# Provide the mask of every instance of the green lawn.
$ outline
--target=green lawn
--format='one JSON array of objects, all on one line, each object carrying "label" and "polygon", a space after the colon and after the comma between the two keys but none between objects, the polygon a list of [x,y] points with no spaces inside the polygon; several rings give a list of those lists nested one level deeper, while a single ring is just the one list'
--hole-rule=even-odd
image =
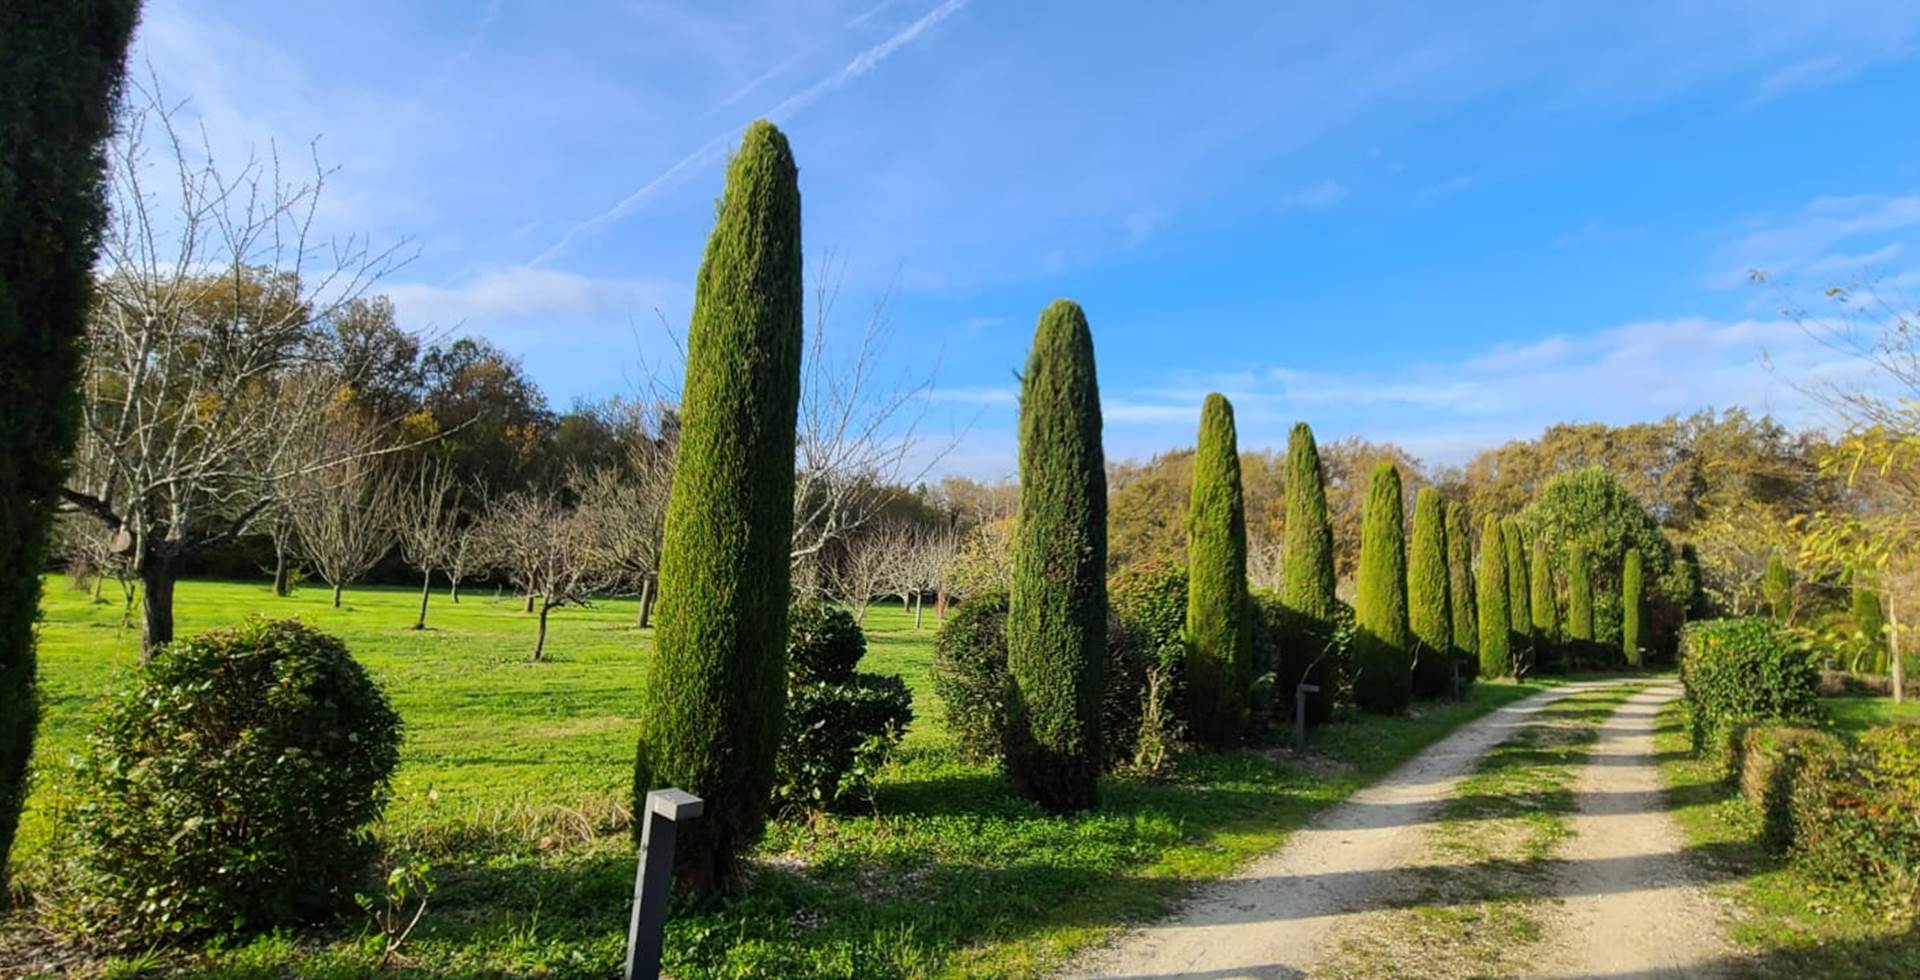
[{"label": "green lawn", "polygon": [[1843,733],[1855,735],[1872,726],[1896,722],[1920,724],[1920,699],[1910,699],[1897,704],[1887,697],[1849,697],[1822,698],[1821,704],[1833,721],[1835,728]]},{"label": "green lawn", "polygon": [[[1469,705],[1420,705],[1412,716],[1329,726],[1309,767],[1254,751],[1187,756],[1167,780],[1108,779],[1101,808],[1073,818],[1054,818],[1011,796],[991,768],[963,764],[948,751],[928,673],[934,622],[918,633],[896,605],[870,612],[868,670],[903,675],[915,694],[916,723],[866,812],[772,825],[745,895],[677,908],[669,933],[669,964],[678,977],[1024,975],[1054,964],[1125,920],[1164,911],[1196,882],[1216,877],[1280,842],[1288,831],[1470,719],[1536,690],[1538,686],[1480,685]],[[353,588],[339,611],[319,587],[277,600],[263,584],[192,582],[178,590],[182,634],[237,620],[252,611],[296,616],[341,637],[386,687],[408,728],[386,835],[428,852],[440,885],[424,924],[404,951],[404,967],[418,976],[607,976],[618,972],[634,858],[623,826],[637,685],[651,635],[633,629],[631,601],[556,612],[544,664],[527,663],[535,624],[513,598],[471,593],[457,607],[436,594],[425,633],[409,631],[418,592],[408,589]],[[39,773],[18,852],[26,884],[55,887],[63,761],[83,739],[89,706],[135,659],[135,636],[119,627],[119,612],[49,579],[42,632],[43,725]],[[269,938],[176,962],[214,976],[365,976],[375,958],[357,923],[329,934]]]}]

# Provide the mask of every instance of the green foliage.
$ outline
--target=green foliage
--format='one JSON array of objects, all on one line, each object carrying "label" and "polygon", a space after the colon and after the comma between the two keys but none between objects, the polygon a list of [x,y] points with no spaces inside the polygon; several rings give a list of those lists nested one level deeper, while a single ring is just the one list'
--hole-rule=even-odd
[{"label": "green foliage", "polygon": [[1792,801],[1794,786],[1801,766],[1810,755],[1843,751],[1843,742],[1828,732],[1789,724],[1761,723],[1741,726],[1728,739],[1728,772],[1746,799],[1754,805],[1761,817],[1763,841],[1778,850],[1784,850],[1792,841]]},{"label": "green foliage", "polygon": [[1445,533],[1447,542],[1452,633],[1455,655],[1460,662],[1462,680],[1470,680],[1477,676],[1479,668],[1479,617],[1472,560],[1472,543],[1465,505],[1457,501],[1447,504]]},{"label": "green foliage", "polygon": [[679,881],[700,894],[738,879],[740,854],[762,832],[783,725],[796,424],[803,325],[803,269],[797,169],[784,135],[762,120],[749,127],[732,162],[699,274],[687,341],[687,368],[680,409],[679,449],[662,545],[656,650],[642,691],[634,785],[635,805],[652,789],[675,785],[706,800],[704,816],[681,831],[675,850]]},{"label": "green foliage", "polygon": [[[1567,574],[1565,564],[1576,542],[1584,546],[1589,560],[1594,611],[1594,640],[1608,647],[1620,648],[1620,575],[1628,548],[1640,549],[1648,591],[1645,598],[1657,602],[1658,622],[1677,627],[1690,597],[1697,589],[1697,580],[1674,559],[1674,551],[1657,522],[1615,473],[1597,466],[1560,474],[1547,481],[1523,513],[1522,522],[1533,535],[1544,540],[1558,576]],[[1669,651],[1676,637],[1665,626],[1659,637],[1643,637],[1642,645]]]},{"label": "green foliage", "polygon": [[1404,537],[1402,489],[1398,469],[1383,461],[1372,472],[1363,525],[1355,617],[1358,630],[1354,659],[1354,700],[1361,709],[1387,715],[1405,710],[1411,696],[1410,651],[1412,643],[1408,617],[1407,560]]},{"label": "green foliage", "polygon": [[1871,670],[1877,673],[1884,673],[1889,667],[1885,634],[1885,619],[1879,594],[1872,586],[1871,580],[1856,568],[1851,585],[1851,613],[1855,632],[1874,654]]},{"label": "green foliage", "polygon": [[1188,654],[1185,676],[1189,731],[1202,745],[1223,746],[1237,743],[1246,733],[1252,675],[1251,652],[1252,641],[1246,574],[1246,534],[1239,461],[1232,408],[1227,399],[1214,392],[1204,402],[1194,464],[1194,475],[1187,526],[1189,587],[1186,623]]},{"label": "green foliage", "polygon": [[1616,662],[1609,651],[1597,642],[1595,636],[1592,561],[1585,541],[1576,539],[1569,547],[1569,553],[1565,556],[1567,580],[1567,612],[1564,650],[1571,667],[1594,669]]},{"label": "green foliage", "polygon": [[1103,762],[1100,729],[1108,610],[1106,590],[1106,494],[1099,397],[1091,334],[1083,310],[1071,301],[1057,300],[1041,313],[1022,382],[1019,429],[1019,502],[1012,548],[1014,570],[1007,631],[1009,676],[1005,767],[1016,792],[1055,812],[1094,806]]},{"label": "green foliage", "polygon": [[138,0],[69,0],[55,4],[0,4],[0,911],[9,904],[9,858],[26,790],[38,718],[34,628],[52,516],[75,436],[77,375],[93,285],[91,272],[106,216],[104,141],[112,130],[114,101],[138,10]]},{"label": "green foliage", "polygon": [[[1178,624],[1185,601],[1186,578],[1177,566],[1155,564],[1128,569],[1115,579],[1126,582],[1127,605],[1114,608],[1107,635],[1106,687],[1101,709],[1102,742],[1113,749],[1108,763],[1123,762],[1141,731],[1143,702],[1149,669],[1161,672],[1167,702],[1177,704],[1178,692],[1173,686],[1182,646],[1176,625],[1169,642],[1159,630],[1169,618],[1164,610],[1172,608],[1171,620]],[[1007,648],[1006,628],[1009,597],[1004,593],[990,593],[961,602],[951,611],[936,640],[932,672],[934,691],[945,706],[945,723],[958,752],[971,763],[1001,759],[1006,740]]]},{"label": "green foliage", "polygon": [[1791,621],[1793,585],[1792,573],[1783,556],[1777,552],[1769,556],[1762,580],[1762,594],[1772,616],[1776,621],[1784,623]]},{"label": "green foliage", "polygon": [[1531,610],[1531,577],[1524,535],[1519,523],[1510,518],[1502,521],[1501,528],[1506,560],[1510,644],[1515,675],[1523,675],[1531,672],[1537,664]]},{"label": "green foliage", "polygon": [[932,671],[934,689],[945,708],[946,727],[960,756],[971,762],[984,762],[999,758],[1005,734],[1007,596],[1003,593],[988,593],[962,601],[951,610],[936,639]]},{"label": "green foliage", "polygon": [[818,602],[795,604],[789,616],[788,672],[786,718],[777,762],[773,795],[776,807],[788,811],[818,812],[849,802],[869,800],[872,780],[902,738],[913,716],[911,694],[899,677],[855,673],[867,647],[864,633],[848,611]]},{"label": "green foliage", "polygon": [[1642,552],[1637,548],[1629,548],[1625,554],[1621,579],[1621,648],[1627,664],[1636,668],[1641,664],[1645,621],[1644,604],[1645,591]]},{"label": "green foliage", "polygon": [[1567,666],[1559,641],[1558,609],[1553,580],[1553,571],[1549,561],[1544,536],[1534,535],[1529,562],[1529,601],[1536,662],[1545,670],[1565,670]]},{"label": "green foliage", "polygon": [[1304,422],[1295,423],[1289,435],[1283,561],[1282,603],[1291,611],[1290,624],[1282,628],[1280,669],[1276,690],[1290,704],[1295,685],[1304,682],[1318,687],[1321,693],[1308,699],[1308,722],[1319,725],[1330,717],[1337,677],[1335,659],[1327,654],[1333,649],[1333,618],[1338,605],[1331,524],[1329,520],[1323,468],[1311,428]]},{"label": "green foliage", "polygon": [[1478,612],[1478,659],[1480,676],[1489,678],[1510,677],[1515,673],[1509,605],[1507,554],[1500,522],[1496,518],[1487,517],[1483,525],[1477,574]]},{"label": "green foliage", "polygon": [[1447,531],[1444,520],[1444,505],[1437,488],[1425,487],[1416,492],[1413,525],[1408,558],[1408,621],[1414,643],[1412,683],[1412,695],[1423,700],[1451,696],[1455,644],[1452,633],[1453,621]]},{"label": "green foliage", "polygon": [[384,694],[339,641],[296,622],[257,619],[162,648],[102,709],[75,771],[68,867],[72,904],[59,915],[66,928],[125,941],[158,942],[299,923],[349,907],[375,853],[366,827],[382,813],[399,753],[401,723]]},{"label": "green foliage", "polygon": [[823,602],[805,602],[792,605],[789,615],[789,637],[786,660],[790,692],[796,683],[836,683],[852,678],[867,649],[865,634],[853,616],[845,609]]},{"label": "green foliage", "polygon": [[1170,562],[1158,561],[1133,565],[1119,571],[1109,579],[1108,591],[1113,617],[1137,635],[1143,653],[1154,662],[1164,666],[1176,666],[1185,656],[1184,634],[1188,603],[1189,579],[1185,569]]},{"label": "green foliage", "polygon": [[1791,854],[1797,868],[1817,880],[1846,887],[1892,916],[1911,916],[1920,904],[1920,726],[1892,725],[1868,730],[1853,749],[1809,752],[1793,776]]},{"label": "green foliage", "polygon": [[1818,673],[1810,661],[1790,644],[1784,631],[1767,619],[1745,618],[1698,621],[1687,625],[1682,636],[1681,676],[1685,689],[1690,738],[1695,749],[1720,753],[1737,726],[1766,721],[1804,722],[1817,717]]}]

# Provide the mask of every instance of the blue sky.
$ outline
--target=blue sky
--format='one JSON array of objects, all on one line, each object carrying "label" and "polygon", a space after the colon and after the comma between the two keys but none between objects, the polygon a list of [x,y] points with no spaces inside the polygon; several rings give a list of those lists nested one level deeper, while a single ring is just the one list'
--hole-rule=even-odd
[{"label": "blue sky", "polygon": [[1112,458],[1189,444],[1204,392],[1222,389],[1237,402],[1243,446],[1278,444],[1298,417],[1327,439],[1359,433],[1444,464],[1563,419],[1625,422],[1732,403],[1820,423],[1793,381],[1846,368],[1779,315],[1780,294],[1744,281],[1755,266],[1806,292],[1862,273],[1909,279],[1920,240],[1920,5],[1907,0],[1544,3],[1042,3],[981,0],[762,2],[221,3],[149,0],[134,68],[189,105],[222,156],[319,139],[333,175],[322,218],[331,231],[413,241],[420,256],[386,283],[408,328],[483,333],[522,358],[556,403],[632,391],[642,364],[671,362],[732,136],[763,114],[787,129],[800,163],[809,263],[831,254],[844,265],[834,336],[853,334],[872,300],[891,291],[891,373],[938,365],[924,432],[932,443],[959,442],[938,468],[992,478],[1013,470],[1014,384],[1038,310],[1057,295],[1082,301],[1095,329]]}]

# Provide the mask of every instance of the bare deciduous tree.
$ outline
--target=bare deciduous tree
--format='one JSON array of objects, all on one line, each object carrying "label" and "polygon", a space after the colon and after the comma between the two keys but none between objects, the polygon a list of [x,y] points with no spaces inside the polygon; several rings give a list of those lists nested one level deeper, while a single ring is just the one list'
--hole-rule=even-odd
[{"label": "bare deciduous tree", "polygon": [[448,465],[428,460],[419,467],[411,480],[394,494],[392,512],[393,528],[403,559],[424,576],[415,630],[425,629],[433,572],[451,567],[462,546],[461,519],[461,489],[458,480]]},{"label": "bare deciduous tree", "polygon": [[303,459],[288,451],[302,421],[326,410],[336,391],[351,384],[332,355],[329,326],[400,262],[395,249],[373,249],[361,238],[325,242],[313,226],[329,171],[317,164],[305,180],[288,180],[275,153],[223,174],[204,139],[192,146],[175,127],[172,108],[136,86],[110,151],[112,215],[103,238],[96,300],[86,345],[80,454],[100,464],[77,470],[62,494],[70,506],[99,520],[118,540],[144,587],[143,648],[147,652],[173,638],[172,600],[176,569],[184,556],[247,532],[291,477],[343,461]]},{"label": "bare deciduous tree", "polygon": [[586,516],[576,510],[568,510],[554,494],[524,492],[508,495],[490,510],[487,523],[490,546],[499,553],[520,556],[515,565],[516,583],[534,597],[539,626],[531,660],[543,661],[550,611],[567,605],[588,606],[595,591],[607,586],[613,577],[596,560],[594,533]]},{"label": "bare deciduous tree", "polygon": [[948,573],[958,548],[958,534],[949,527],[921,530],[915,537],[908,567],[913,599],[914,629],[922,629],[925,595],[930,592],[936,596],[936,615],[943,620],[945,615]]},{"label": "bare deciduous tree", "polygon": [[376,456],[354,453],[338,464],[296,475],[284,481],[281,492],[297,532],[301,553],[332,588],[332,606],[341,608],[343,587],[365,575],[394,546],[395,519],[401,484],[382,469]]},{"label": "bare deciduous tree", "polygon": [[910,530],[897,525],[881,525],[864,529],[860,534],[842,540],[837,559],[826,565],[832,594],[852,611],[857,621],[863,621],[875,597],[886,595],[905,595],[912,586],[906,584],[912,577],[914,542]]},{"label": "bare deciduous tree", "polygon": [[579,501],[578,510],[593,534],[594,559],[612,579],[614,586],[633,593],[639,599],[635,628],[647,628],[654,601],[667,500],[670,495],[677,444],[669,425],[664,425],[664,411],[641,413],[650,417],[632,419],[637,437],[627,446],[621,463],[573,473],[568,483]]}]

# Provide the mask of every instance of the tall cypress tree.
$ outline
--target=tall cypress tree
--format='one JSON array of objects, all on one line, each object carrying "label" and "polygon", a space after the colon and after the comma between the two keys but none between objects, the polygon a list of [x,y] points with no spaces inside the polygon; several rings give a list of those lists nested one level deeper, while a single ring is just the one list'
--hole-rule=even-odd
[{"label": "tall cypress tree", "polygon": [[687,365],[680,409],[679,452],[665,519],[656,646],[643,690],[635,777],[636,815],[649,789],[676,785],[706,800],[705,814],[680,830],[676,849],[681,883],[698,894],[737,880],[740,854],[762,831],[784,719],[785,671],[796,422],[803,334],[803,271],[797,169],[785,135],[764,120],[749,126],[732,161],[698,277],[687,341]]},{"label": "tall cypress tree", "polygon": [[1868,667],[1875,673],[1885,672],[1889,666],[1885,636],[1885,618],[1878,592],[1873,587],[1871,579],[1856,567],[1851,580],[1851,611],[1855,629],[1864,639],[1873,653]]},{"label": "tall cypress tree", "polygon": [[1412,684],[1414,698],[1430,699],[1447,696],[1452,690],[1454,640],[1452,634],[1451,585],[1443,501],[1436,487],[1424,487],[1417,491],[1408,560],[1408,613],[1410,630],[1414,641]]},{"label": "tall cypress tree", "polygon": [[1205,398],[1195,456],[1187,527],[1189,585],[1186,618],[1187,643],[1186,698],[1189,729],[1202,744],[1221,746],[1236,743],[1245,732],[1249,707],[1252,639],[1246,576],[1246,535],[1240,465],[1232,406],[1224,396],[1214,393]]},{"label": "tall cypress tree", "polygon": [[1510,593],[1508,585],[1507,550],[1501,524],[1496,518],[1487,517],[1484,522],[1480,545],[1477,588],[1478,608],[1478,632],[1480,675],[1487,678],[1512,676],[1515,668],[1511,646]]},{"label": "tall cypress tree", "polygon": [[1567,647],[1570,655],[1576,655],[1583,661],[1593,658],[1594,620],[1590,562],[1587,546],[1583,542],[1575,541],[1568,550],[1568,580]]},{"label": "tall cypress tree", "polygon": [[1091,333],[1082,309],[1071,301],[1057,300],[1041,314],[1022,382],[1019,428],[1019,501],[1012,543],[1013,574],[1007,623],[1009,680],[1005,766],[1016,792],[1056,812],[1087,808],[1097,803],[1097,779],[1102,767],[1101,722],[1107,618],[1106,569],[1106,494],[1100,405]]},{"label": "tall cypress tree", "polygon": [[92,269],[106,216],[105,141],[112,131],[114,103],[138,11],[138,0],[18,0],[0,4],[0,910],[8,903],[8,857],[26,795],[28,769],[38,722],[34,634],[48,535],[74,437],[80,351],[93,291]]},{"label": "tall cypress tree", "polygon": [[1792,616],[1792,574],[1783,556],[1776,551],[1770,557],[1764,572],[1762,583],[1763,596],[1769,607],[1772,616],[1777,622],[1786,623]]},{"label": "tall cypress tree", "polygon": [[1454,650],[1463,680],[1471,680],[1478,674],[1479,624],[1472,560],[1472,545],[1465,506],[1457,501],[1448,503],[1446,517],[1446,533],[1450,581],[1450,594]]},{"label": "tall cypress tree", "polygon": [[1530,671],[1535,665],[1530,596],[1530,572],[1522,529],[1511,517],[1502,521],[1501,527],[1506,555],[1506,566],[1511,639],[1510,643],[1514,673],[1518,676]]},{"label": "tall cypress tree", "polygon": [[1321,462],[1311,429],[1306,422],[1296,422],[1291,431],[1288,446],[1282,600],[1293,622],[1282,638],[1280,688],[1275,694],[1283,703],[1292,704],[1295,684],[1303,682],[1318,687],[1320,693],[1309,696],[1307,703],[1308,722],[1318,724],[1330,717],[1336,671],[1332,647],[1334,619],[1338,605],[1331,530]]},{"label": "tall cypress tree", "polygon": [[1407,576],[1402,485],[1397,469],[1389,462],[1381,462],[1372,473],[1363,519],[1357,586],[1354,697],[1360,708],[1377,713],[1394,713],[1404,710],[1411,696],[1410,659],[1411,636],[1408,617]]},{"label": "tall cypress tree", "polygon": [[1644,589],[1643,582],[1644,573],[1642,556],[1638,548],[1629,548],[1624,554],[1622,576],[1622,650],[1628,666],[1638,667],[1641,662],[1640,646],[1644,623],[1643,604]]},{"label": "tall cypress tree", "polygon": [[1558,612],[1551,567],[1544,536],[1536,533],[1533,537],[1529,562],[1529,598],[1536,662],[1548,668],[1559,670],[1564,668],[1558,642]]}]

